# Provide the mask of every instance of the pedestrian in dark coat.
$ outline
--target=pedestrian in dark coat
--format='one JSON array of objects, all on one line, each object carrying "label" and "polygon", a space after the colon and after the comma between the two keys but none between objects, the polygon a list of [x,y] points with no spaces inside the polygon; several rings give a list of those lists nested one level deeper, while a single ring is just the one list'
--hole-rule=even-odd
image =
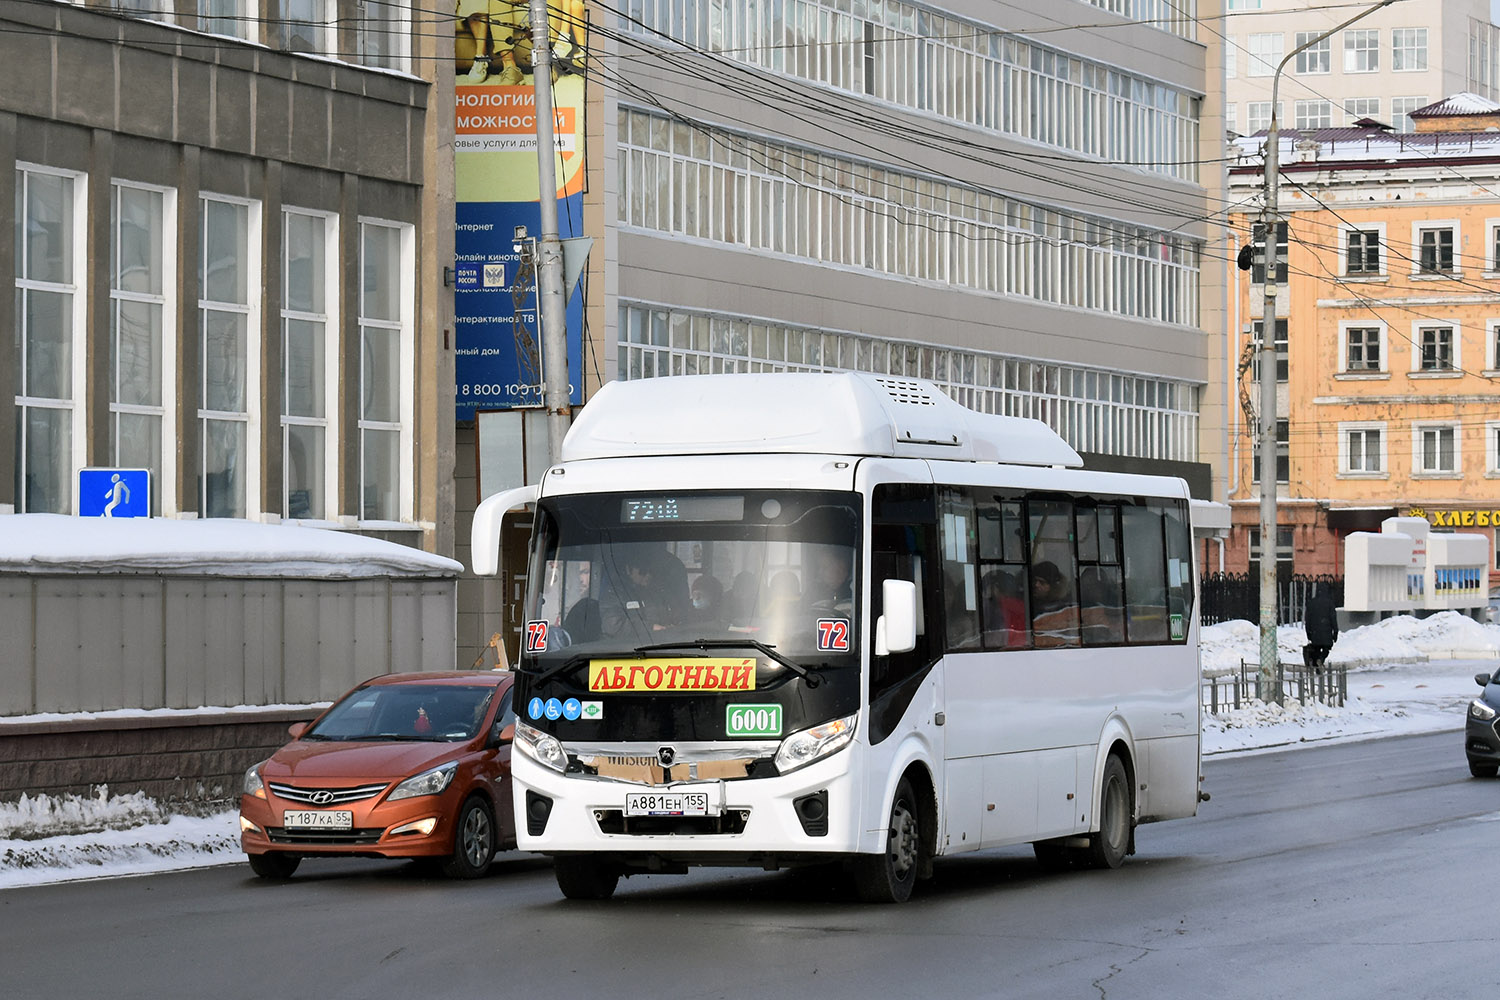
[{"label": "pedestrian in dark coat", "polygon": [[1308,644],[1304,647],[1304,662],[1308,667],[1322,667],[1338,635],[1336,610],[1331,589],[1327,583],[1318,583],[1307,603],[1305,615],[1305,630]]}]

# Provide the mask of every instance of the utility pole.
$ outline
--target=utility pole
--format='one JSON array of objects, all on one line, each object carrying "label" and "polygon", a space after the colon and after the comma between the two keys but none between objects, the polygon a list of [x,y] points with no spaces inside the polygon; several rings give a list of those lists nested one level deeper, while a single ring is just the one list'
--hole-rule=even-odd
[{"label": "utility pole", "polygon": [[529,0],[532,41],[532,62],[538,154],[540,226],[537,260],[539,324],[542,336],[543,400],[547,415],[549,460],[555,464],[561,460],[561,446],[571,418],[571,399],[567,349],[566,301],[563,289],[563,255],[558,222],[554,117],[551,71],[551,43],[546,0]]},{"label": "utility pole", "polygon": [[1278,543],[1276,452],[1277,387],[1275,342],[1279,268],[1281,264],[1278,235],[1279,123],[1277,95],[1282,72],[1295,56],[1396,0],[1383,0],[1286,53],[1274,73],[1271,98],[1270,119],[1264,155],[1264,210],[1262,218],[1265,236],[1264,307],[1260,348],[1259,396],[1260,532],[1260,691],[1263,700],[1282,700],[1277,674],[1279,659],[1277,636],[1278,616],[1277,561]]}]

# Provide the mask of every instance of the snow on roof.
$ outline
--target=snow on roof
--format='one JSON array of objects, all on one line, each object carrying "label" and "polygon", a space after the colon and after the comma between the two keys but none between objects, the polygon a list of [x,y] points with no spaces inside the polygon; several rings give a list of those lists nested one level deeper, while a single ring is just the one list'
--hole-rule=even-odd
[{"label": "snow on roof", "polygon": [[272,577],[341,579],[381,577],[454,577],[463,570],[459,562],[403,545],[341,531],[299,526],[265,524],[233,519],[89,518],[52,514],[0,515],[0,573],[43,574],[154,574],[267,578]]},{"label": "snow on roof", "polygon": [[[1302,130],[1286,129],[1279,132],[1280,164],[1283,170],[1293,170],[1311,163],[1317,167],[1357,167],[1374,165],[1382,169],[1398,163],[1409,165],[1427,163],[1446,157],[1500,157],[1500,131],[1394,133],[1381,128],[1340,127],[1335,129]],[[1262,131],[1252,136],[1241,136],[1230,143],[1239,155],[1230,165],[1231,174],[1239,176],[1262,170],[1266,133]],[[1316,143],[1314,159],[1305,162],[1298,156],[1299,144]]]},{"label": "snow on roof", "polygon": [[1500,104],[1471,92],[1462,92],[1409,112],[1410,117],[1446,117],[1472,115],[1491,115],[1500,113]]}]

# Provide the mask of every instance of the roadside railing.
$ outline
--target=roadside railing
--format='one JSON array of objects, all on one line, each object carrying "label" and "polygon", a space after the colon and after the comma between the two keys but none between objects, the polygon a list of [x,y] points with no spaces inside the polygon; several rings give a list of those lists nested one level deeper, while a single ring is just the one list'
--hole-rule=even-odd
[{"label": "roadside railing", "polygon": [[1238,669],[1203,678],[1201,684],[1203,708],[1212,714],[1243,707],[1253,701],[1284,703],[1291,699],[1303,704],[1314,702],[1334,707],[1342,707],[1347,699],[1347,666],[1328,663],[1320,667],[1308,667],[1298,664],[1278,663],[1273,691],[1263,692],[1258,662],[1241,660]]}]

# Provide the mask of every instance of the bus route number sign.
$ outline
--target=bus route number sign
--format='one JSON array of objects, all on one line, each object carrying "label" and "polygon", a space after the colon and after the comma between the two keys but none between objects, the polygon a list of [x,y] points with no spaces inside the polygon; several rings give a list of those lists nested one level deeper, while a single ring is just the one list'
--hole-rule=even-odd
[{"label": "bus route number sign", "polygon": [[782,706],[778,704],[743,704],[727,706],[726,715],[726,732],[729,737],[773,737],[780,736],[782,732]]}]

